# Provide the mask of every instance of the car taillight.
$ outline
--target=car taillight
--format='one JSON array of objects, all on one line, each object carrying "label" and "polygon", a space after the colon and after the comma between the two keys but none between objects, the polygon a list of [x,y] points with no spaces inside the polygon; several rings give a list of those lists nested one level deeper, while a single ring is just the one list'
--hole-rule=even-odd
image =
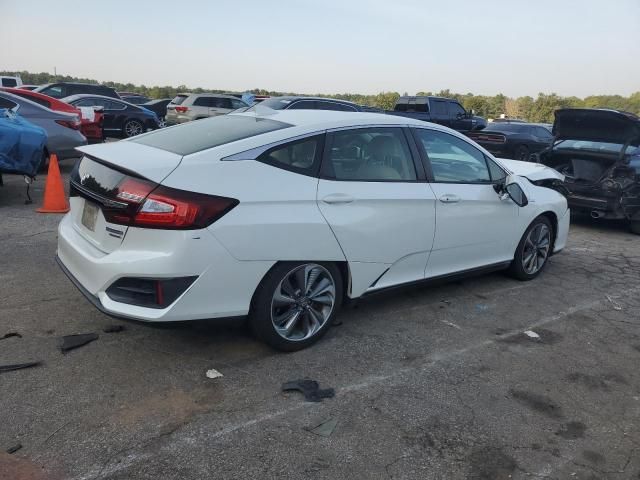
[{"label": "car taillight", "polygon": [[64,120],[56,120],[56,124],[57,123],[67,128],[70,128],[75,130],[79,130],[80,128],[81,123],[79,119],[75,117],[75,119],[70,121]]},{"label": "car taillight", "polygon": [[126,177],[117,188],[113,205],[103,207],[103,213],[107,222],[124,225],[146,228],[175,229],[192,229],[205,228],[220,218],[237,205],[239,201],[235,199],[190,192],[155,184],[149,181],[130,177]]},{"label": "car taillight", "polygon": [[188,111],[188,107],[181,106],[177,106],[176,105],[175,110],[180,113],[184,113]]}]

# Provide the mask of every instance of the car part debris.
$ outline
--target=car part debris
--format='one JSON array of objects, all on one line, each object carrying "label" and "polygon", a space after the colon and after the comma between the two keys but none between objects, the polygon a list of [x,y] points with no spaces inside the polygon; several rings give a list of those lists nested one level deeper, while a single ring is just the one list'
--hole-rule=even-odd
[{"label": "car part debris", "polygon": [[329,437],[333,432],[336,426],[337,426],[338,420],[334,418],[328,419],[314,427],[307,429],[309,432],[319,436],[325,437]]},{"label": "car part debris", "polygon": [[16,370],[29,368],[41,365],[43,363],[40,361],[36,361],[34,362],[29,362],[18,364],[0,365],[0,372],[4,372]]},{"label": "car part debris", "polygon": [[324,389],[320,389],[317,381],[309,379],[300,379],[298,380],[290,381],[285,383],[281,386],[282,391],[289,391],[293,390],[301,392],[304,396],[306,401],[313,402],[320,402],[325,398],[331,398],[335,396],[335,390],[332,388]]},{"label": "car part debris", "polygon": [[611,303],[614,309],[615,310],[619,311],[622,310],[622,306],[609,295],[606,295],[607,300]]},{"label": "car part debris", "polygon": [[106,333],[115,333],[120,332],[125,330],[125,326],[121,325],[110,325],[104,328],[103,327],[103,332]]},{"label": "car part debris", "polygon": [[539,334],[531,330],[528,330],[524,332],[524,334],[533,339],[540,340],[541,338]]},{"label": "car part debris", "polygon": [[62,337],[62,343],[60,347],[61,352],[65,353],[71,350],[85,345],[97,339],[98,339],[98,334],[92,333],[87,334],[82,334],[70,335]]},{"label": "car part debris", "polygon": [[440,322],[448,326],[455,328],[459,330],[461,330],[463,329],[459,326],[451,322],[443,320],[440,320]]},{"label": "car part debris", "polygon": [[14,337],[22,338],[22,335],[16,332],[9,332],[7,333],[1,337],[0,336],[0,340],[9,338]]},{"label": "car part debris", "polygon": [[19,443],[11,447],[6,450],[6,453],[11,454],[15,453],[16,452],[22,448],[22,444]]},{"label": "car part debris", "polygon": [[212,379],[223,377],[224,375],[220,372],[215,369],[208,369],[206,373],[206,377]]}]

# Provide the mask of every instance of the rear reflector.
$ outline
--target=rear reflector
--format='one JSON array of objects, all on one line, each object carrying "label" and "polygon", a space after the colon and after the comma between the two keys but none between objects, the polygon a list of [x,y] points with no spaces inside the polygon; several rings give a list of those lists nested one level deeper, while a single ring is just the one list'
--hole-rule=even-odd
[{"label": "rear reflector", "polygon": [[178,297],[184,293],[187,289],[197,278],[197,276],[159,279],[140,278],[128,277],[121,278],[112,284],[106,291],[107,296],[114,301],[123,303],[151,308],[165,308],[173,303]]}]

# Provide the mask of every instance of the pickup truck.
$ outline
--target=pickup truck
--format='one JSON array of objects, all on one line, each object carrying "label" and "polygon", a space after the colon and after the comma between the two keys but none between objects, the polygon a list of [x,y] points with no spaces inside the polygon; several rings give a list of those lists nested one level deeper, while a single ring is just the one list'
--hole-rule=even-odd
[{"label": "pickup truck", "polygon": [[429,122],[437,123],[462,132],[466,132],[476,130],[480,130],[486,127],[487,123],[486,119],[478,116],[474,116],[473,111],[467,112],[457,100],[447,98],[431,96],[404,96],[399,98],[396,103],[393,111],[387,111],[384,113],[400,116],[408,117]]}]

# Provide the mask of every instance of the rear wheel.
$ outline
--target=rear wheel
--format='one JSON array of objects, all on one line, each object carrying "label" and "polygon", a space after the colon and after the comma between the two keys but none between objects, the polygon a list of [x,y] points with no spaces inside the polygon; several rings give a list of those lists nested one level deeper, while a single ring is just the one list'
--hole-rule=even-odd
[{"label": "rear wheel", "polygon": [[160,117],[159,118],[159,127],[162,128],[166,127],[167,126],[166,121],[164,116]]},{"label": "rear wheel", "polygon": [[139,135],[144,132],[144,126],[139,120],[131,119],[126,121],[123,127],[123,131],[124,135],[128,138]]},{"label": "rear wheel", "polygon": [[342,280],[340,272],[336,266],[330,263],[302,262],[284,262],[275,266],[263,279],[254,296],[249,321],[252,330],[258,338],[276,349],[284,351],[296,351],[311,345],[317,341],[326,333],[338,312],[342,299]]},{"label": "rear wheel", "polygon": [[519,145],[516,149],[515,154],[515,158],[518,160],[524,161],[528,161],[530,156],[530,153],[528,147],[524,145]]},{"label": "rear wheel", "polygon": [[509,273],[514,277],[520,280],[530,280],[538,276],[545,266],[551,251],[551,247],[553,243],[553,230],[550,220],[544,216],[540,216],[534,220],[525,232],[517,248],[512,262],[509,268]]}]

